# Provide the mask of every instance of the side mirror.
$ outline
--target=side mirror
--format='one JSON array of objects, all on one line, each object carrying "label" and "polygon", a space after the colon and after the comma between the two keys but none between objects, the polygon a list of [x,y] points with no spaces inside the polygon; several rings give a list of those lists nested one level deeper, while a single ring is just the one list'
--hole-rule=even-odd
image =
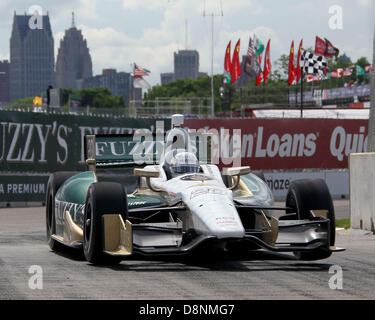
[{"label": "side mirror", "polygon": [[249,166],[246,166],[242,167],[238,167],[228,168],[224,168],[223,173],[224,175],[233,176],[237,176],[249,174],[250,172],[251,171]]},{"label": "side mirror", "polygon": [[160,175],[159,171],[153,170],[149,170],[145,169],[135,168],[134,171],[134,175],[137,176],[149,178],[158,178]]},{"label": "side mirror", "polygon": [[135,168],[134,171],[134,175],[140,177],[145,177],[148,188],[155,192],[160,192],[164,190],[160,190],[153,187],[152,186],[150,182],[150,178],[158,178],[160,175],[159,171],[153,170],[149,170],[145,169]]},{"label": "side mirror", "polygon": [[241,175],[245,175],[250,173],[250,168],[249,166],[245,166],[243,167],[225,168],[224,167],[223,174],[231,177],[234,178],[235,182],[232,186],[228,187],[228,189],[232,190],[237,188],[239,184]]}]

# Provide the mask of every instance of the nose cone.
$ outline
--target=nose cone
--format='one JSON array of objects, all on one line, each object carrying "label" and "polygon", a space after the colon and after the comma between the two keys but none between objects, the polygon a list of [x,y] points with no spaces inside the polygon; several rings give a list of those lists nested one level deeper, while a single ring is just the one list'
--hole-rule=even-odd
[{"label": "nose cone", "polygon": [[194,210],[193,219],[196,218],[202,232],[211,235],[213,235],[220,239],[225,238],[243,238],[245,234],[245,231],[233,202],[226,196],[220,196],[216,195],[216,196],[207,197],[203,203],[203,201],[192,208]]}]

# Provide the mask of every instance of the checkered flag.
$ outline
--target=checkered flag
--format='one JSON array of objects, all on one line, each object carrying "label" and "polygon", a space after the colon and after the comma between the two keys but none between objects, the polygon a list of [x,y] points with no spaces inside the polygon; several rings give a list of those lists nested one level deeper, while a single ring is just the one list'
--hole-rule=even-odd
[{"label": "checkered flag", "polygon": [[301,68],[304,74],[316,74],[323,75],[324,73],[324,69],[328,67],[327,61],[324,56],[316,55],[307,51],[302,51],[301,54],[301,58],[300,62]]}]

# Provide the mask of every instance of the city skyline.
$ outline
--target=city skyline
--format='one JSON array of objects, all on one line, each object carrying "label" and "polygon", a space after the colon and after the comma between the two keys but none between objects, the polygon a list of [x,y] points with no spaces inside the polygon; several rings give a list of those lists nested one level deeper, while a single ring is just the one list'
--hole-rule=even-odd
[{"label": "city skyline", "polygon": [[[234,42],[241,37],[241,48],[240,55],[246,54],[249,37],[255,33],[265,42],[271,37],[271,61],[273,62],[282,54],[288,54],[291,41],[299,41],[302,37],[306,47],[313,47],[316,35],[327,38],[340,49],[340,53],[345,53],[355,61],[363,55],[371,61],[374,24],[375,3],[369,0],[315,1],[306,0],[302,1],[290,0],[281,2],[266,0],[262,2],[255,0],[222,1],[224,17],[220,15],[219,1],[155,0],[151,1],[117,0],[109,0],[105,2],[82,0],[75,1],[69,0],[62,3],[43,0],[39,2],[44,14],[48,11],[50,17],[55,46],[55,62],[59,43],[69,25],[72,10],[76,13],[76,24],[87,41],[93,61],[93,74],[100,74],[102,69],[111,68],[127,72],[131,71],[130,63],[134,62],[152,71],[147,80],[153,85],[160,83],[160,73],[172,71],[173,67],[172,53],[186,48],[185,33],[187,37],[187,48],[197,50],[200,55],[200,69],[211,74],[211,20],[209,16],[203,17],[203,8],[207,15],[213,12],[217,15],[214,22],[215,31],[214,36],[214,74],[223,73],[223,61],[226,44],[230,41]],[[9,59],[9,41],[14,10],[20,15],[29,9],[30,3],[22,0],[16,2],[5,0],[0,3],[0,39],[0,60]],[[328,23],[332,15],[329,12],[331,5],[340,5],[343,13],[343,29],[331,30]],[[188,21],[187,33],[185,21]]]}]

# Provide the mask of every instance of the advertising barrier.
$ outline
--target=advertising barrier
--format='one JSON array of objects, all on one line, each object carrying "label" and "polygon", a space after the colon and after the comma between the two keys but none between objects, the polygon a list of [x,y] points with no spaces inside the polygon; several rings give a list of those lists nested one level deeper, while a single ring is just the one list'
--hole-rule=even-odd
[{"label": "advertising barrier", "polygon": [[[85,170],[84,157],[84,136],[88,134],[115,134],[132,133],[138,128],[155,129],[156,119],[138,119],[94,117],[70,115],[20,112],[0,111],[0,172],[53,172],[58,171]],[[170,125],[170,120],[163,120],[166,130]]]},{"label": "advertising barrier", "polygon": [[47,174],[41,175],[43,174],[31,175],[27,174],[17,175],[14,174],[10,175],[6,175],[0,174],[0,196],[1,202],[45,202],[45,196],[49,175]]},{"label": "advertising barrier", "polygon": [[355,152],[366,152],[368,139],[367,134],[368,120],[347,119],[343,120],[329,119],[307,119],[296,118],[292,119],[185,119],[185,126],[196,130],[202,128],[208,132],[217,130],[223,140],[228,139],[231,146],[240,138],[235,136],[240,132],[241,137],[241,165],[248,165],[254,170],[284,170],[314,168],[319,169],[337,169],[348,168],[348,154]]},{"label": "advertising barrier", "polygon": [[[158,119],[140,119],[97,117],[27,112],[0,111],[0,202],[25,201],[38,201],[43,199],[48,175],[56,171],[85,171],[83,138],[87,134],[116,134],[133,133],[139,128],[156,129]],[[310,168],[319,169],[337,169],[348,168],[348,154],[355,152],[365,152],[367,148],[367,120],[305,119],[185,119],[185,126],[191,129],[200,129],[204,131],[215,129],[222,135],[225,131],[230,134],[222,140],[223,144],[215,151],[221,161],[223,153],[230,154],[230,146],[237,145],[241,165],[248,165],[254,170],[262,170],[269,172],[276,170],[295,170]],[[164,130],[170,129],[170,119],[162,119]],[[235,164],[226,162],[226,167]],[[44,190],[41,186],[44,182]]]},{"label": "advertising barrier", "polygon": [[[157,119],[139,119],[79,116],[63,114],[51,114],[32,112],[0,111],[0,203],[17,202],[27,202],[44,201],[49,174],[58,171],[82,171],[86,169],[84,161],[84,136],[88,134],[117,134],[132,133],[139,128],[147,128],[154,131]],[[165,130],[170,129],[170,119],[162,119]]]},{"label": "advertising barrier", "polygon": [[327,171],[321,170],[323,171],[309,172],[263,172],[267,183],[273,194],[276,201],[285,201],[285,200],[290,184],[293,180],[304,179],[321,179],[325,180],[330,191],[331,195],[333,199],[345,199],[349,198],[349,175],[348,170],[331,170]]}]

